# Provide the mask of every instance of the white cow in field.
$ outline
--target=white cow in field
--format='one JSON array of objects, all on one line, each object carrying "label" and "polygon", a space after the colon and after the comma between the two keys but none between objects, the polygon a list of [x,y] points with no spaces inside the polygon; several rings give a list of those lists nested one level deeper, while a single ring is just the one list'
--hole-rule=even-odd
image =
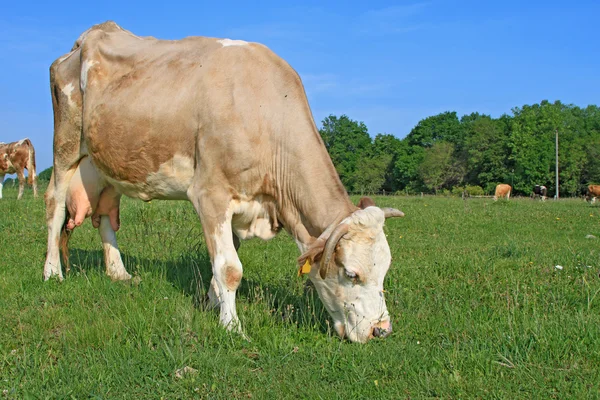
[{"label": "white cow in field", "polygon": [[48,248],[43,278],[62,277],[59,247],[66,249],[69,232],[89,217],[101,233],[108,276],[118,280],[130,278],[122,262],[114,233],[119,229],[119,199],[122,194],[147,201],[154,199],[188,200],[194,205],[202,224],[214,273],[208,296],[220,310],[220,322],[229,329],[241,330],[235,306],[235,294],[242,278],[242,265],[236,251],[238,240],[257,236],[268,240],[284,227],[295,239],[302,254],[298,260],[303,265],[334,322],[338,335],[362,343],[375,336],[386,336],[391,330],[391,322],[385,301],[383,283],[392,258],[383,228],[386,217],[404,215],[399,210],[378,208],[369,198],[362,201],[359,208],[351,203],[315,126],[300,77],[287,63],[263,45],[236,40],[194,37],[176,41],[134,36],[111,21],[91,28],[78,39],[71,52],[55,61],[51,67],[51,87],[55,122],[54,145],[54,173],[46,195],[48,234]]}]

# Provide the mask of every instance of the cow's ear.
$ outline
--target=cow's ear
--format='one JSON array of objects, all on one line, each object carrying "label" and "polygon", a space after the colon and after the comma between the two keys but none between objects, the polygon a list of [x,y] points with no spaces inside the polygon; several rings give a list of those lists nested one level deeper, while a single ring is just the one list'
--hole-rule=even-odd
[{"label": "cow's ear", "polygon": [[375,206],[375,204],[374,200],[369,197],[365,196],[362,196],[357,204],[357,205],[359,208],[364,209],[371,206]]},{"label": "cow's ear", "polygon": [[325,246],[326,241],[320,238],[313,242],[305,253],[300,256],[297,260],[299,266],[303,266],[307,261],[312,265],[313,265],[321,260]]}]

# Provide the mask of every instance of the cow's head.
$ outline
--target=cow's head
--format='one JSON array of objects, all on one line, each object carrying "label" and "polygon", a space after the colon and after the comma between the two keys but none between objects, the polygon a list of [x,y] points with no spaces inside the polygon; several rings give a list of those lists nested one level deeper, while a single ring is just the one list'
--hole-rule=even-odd
[{"label": "cow's head", "polygon": [[388,335],[392,328],[390,317],[386,306],[383,283],[391,261],[391,254],[383,229],[385,218],[404,216],[400,210],[376,207],[372,199],[364,198],[359,202],[359,208],[335,227],[322,234],[297,261],[303,266],[307,261],[312,265],[309,277],[314,284],[320,298],[333,319],[336,332],[342,337],[347,337],[350,341],[363,343],[374,337],[383,337]]}]

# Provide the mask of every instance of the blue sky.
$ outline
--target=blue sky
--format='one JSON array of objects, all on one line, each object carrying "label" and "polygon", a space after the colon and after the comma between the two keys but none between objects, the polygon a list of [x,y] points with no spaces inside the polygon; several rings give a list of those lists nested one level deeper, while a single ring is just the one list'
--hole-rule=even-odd
[{"label": "blue sky", "polygon": [[344,115],[366,123],[372,136],[378,133],[390,133],[402,138],[424,117],[446,111],[456,111],[461,115],[477,111],[497,117],[517,106],[539,102],[544,99],[580,105],[599,104],[600,86],[600,1],[400,1],[396,2],[366,1],[306,1],[302,2],[196,1],[187,2],[143,1],[61,2],[49,1],[5,2],[0,13],[0,141],[9,142],[29,136],[36,147],[38,172],[51,165],[53,127],[48,68],[52,61],[68,51],[77,37],[91,25],[110,19],[138,35],[174,39],[192,35],[226,37],[264,43],[290,63],[302,77],[317,125],[329,114]]}]

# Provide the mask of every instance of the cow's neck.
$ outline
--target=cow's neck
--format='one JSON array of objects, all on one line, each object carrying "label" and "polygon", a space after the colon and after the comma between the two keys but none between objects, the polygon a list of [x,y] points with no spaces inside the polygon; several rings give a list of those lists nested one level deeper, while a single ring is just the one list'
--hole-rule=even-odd
[{"label": "cow's neck", "polygon": [[326,151],[324,146],[319,146],[318,151],[311,153],[311,157],[303,162],[301,166],[287,173],[287,179],[282,180],[288,183],[280,192],[281,196],[279,199],[282,221],[287,229],[297,241],[304,245],[309,245],[314,239],[352,213],[356,208],[351,202]]}]

